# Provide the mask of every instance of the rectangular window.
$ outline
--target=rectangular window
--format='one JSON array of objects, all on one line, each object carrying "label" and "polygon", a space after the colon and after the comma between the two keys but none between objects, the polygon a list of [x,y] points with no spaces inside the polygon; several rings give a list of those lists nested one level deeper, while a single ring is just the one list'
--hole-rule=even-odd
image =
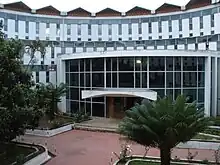
[{"label": "rectangular window", "polygon": [[182,31],[182,20],[179,20],[179,31]]},{"label": "rectangular window", "polygon": [[28,33],[29,33],[29,22],[27,20],[25,23],[25,32]]},{"label": "rectangular window", "polygon": [[18,24],[18,20],[15,20],[15,32],[18,32],[18,27],[19,29]]},{"label": "rectangular window", "polygon": [[168,25],[169,23],[168,27],[169,25],[169,32],[172,32],[172,20],[169,20]]},{"label": "rectangular window", "polygon": [[8,27],[7,29],[8,25],[8,21],[5,17],[4,19],[4,31],[7,31]]},{"label": "rectangular window", "polygon": [[128,33],[131,34],[132,34],[132,24],[130,22],[128,25]]},{"label": "rectangular window", "polygon": [[108,26],[108,34],[111,35],[112,35],[112,25],[110,23]]},{"label": "rectangular window", "polygon": [[149,31],[149,33],[152,33],[152,23],[150,21],[148,25]]},{"label": "rectangular window", "polygon": [[122,24],[118,24],[118,34],[121,35],[122,33]]},{"label": "rectangular window", "polygon": [[53,45],[51,48],[51,58],[54,58],[55,51]]},{"label": "rectangular window", "polygon": [[88,24],[88,35],[91,35],[91,24]]},{"label": "rectangular window", "polygon": [[46,25],[46,35],[49,35],[50,33],[50,26],[48,22]]},{"label": "rectangular window", "polygon": [[189,30],[192,30],[193,29],[192,18],[189,18]]},{"label": "rectangular window", "polygon": [[39,83],[39,72],[36,72],[36,83]]},{"label": "rectangular window", "polygon": [[142,34],[142,24],[140,22],[138,25],[138,30],[139,34]]},{"label": "rectangular window", "polygon": [[77,27],[77,34],[80,35],[81,35],[81,24],[78,24]]},{"label": "rectangular window", "polygon": [[39,34],[39,22],[36,22],[36,34]]},{"label": "rectangular window", "polygon": [[102,25],[100,24],[98,24],[98,35],[102,35]]},{"label": "rectangular window", "polygon": [[48,84],[49,80],[49,71],[47,71],[46,74],[46,81]]},{"label": "rectangular window", "polygon": [[67,24],[67,35],[71,35],[71,24]]},{"label": "rectangular window", "polygon": [[57,29],[56,33],[59,37],[60,33],[60,24],[56,24],[56,31]]},{"label": "rectangular window", "polygon": [[214,15],[211,15],[211,27],[214,27]]},{"label": "rectangular window", "polygon": [[54,61],[51,61],[51,65],[54,65],[55,64]]},{"label": "rectangular window", "polygon": [[158,25],[158,29],[159,33],[162,33],[162,22],[160,21]]},{"label": "rectangular window", "polygon": [[203,17],[200,17],[200,29],[203,29]]}]

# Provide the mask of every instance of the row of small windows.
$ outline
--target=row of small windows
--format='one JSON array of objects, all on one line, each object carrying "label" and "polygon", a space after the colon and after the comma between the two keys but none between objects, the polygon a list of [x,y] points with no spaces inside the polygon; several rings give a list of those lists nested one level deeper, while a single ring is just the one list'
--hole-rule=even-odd
[{"label": "row of small windows", "polygon": [[[193,18],[189,18],[189,30],[192,30],[193,28]],[[56,35],[60,36],[60,24],[56,24]],[[78,24],[77,27],[77,34],[80,35],[82,34],[81,27],[82,24]],[[48,23],[46,23],[46,34],[50,35],[50,24]],[[29,23],[27,20],[25,23],[25,32],[28,33],[29,33]],[[159,33],[162,33],[162,21],[159,21],[158,24],[158,29]],[[169,20],[168,22],[168,26],[169,32],[172,32],[172,20]],[[138,34],[142,34],[142,23],[138,23]],[[71,35],[71,24],[67,24],[67,35]],[[98,24],[98,35],[102,35],[102,24]],[[112,35],[112,24],[108,24],[108,35]],[[132,34],[132,23],[129,23],[128,26],[128,34]],[[122,35],[122,24],[118,24],[118,34],[121,35]],[[15,32],[18,32],[19,27],[18,20],[15,20]],[[154,22],[149,22],[148,25],[148,29],[149,33],[152,33],[152,23]],[[203,29],[204,22],[203,21],[203,17],[200,17],[200,29]],[[39,28],[40,30],[39,22],[36,22],[36,34],[39,34]],[[91,24],[88,24],[88,35],[91,35],[92,31],[91,28],[92,30]],[[214,15],[211,15],[211,27],[214,27]],[[4,22],[4,30],[7,31],[7,19],[5,19]],[[182,31],[182,20],[179,20],[179,31]]]}]

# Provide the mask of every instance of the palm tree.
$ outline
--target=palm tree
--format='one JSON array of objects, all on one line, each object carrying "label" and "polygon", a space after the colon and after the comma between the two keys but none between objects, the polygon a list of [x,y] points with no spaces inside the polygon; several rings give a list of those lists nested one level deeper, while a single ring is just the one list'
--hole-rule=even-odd
[{"label": "palm tree", "polygon": [[202,131],[212,124],[210,119],[204,115],[204,109],[197,109],[196,102],[191,103],[187,103],[188,99],[184,96],[181,95],[177,97],[176,101],[172,101],[172,99],[168,97],[160,98],[156,101],[152,102],[145,100],[141,105],[137,104],[132,108],[126,112],[126,116],[122,121],[119,126],[119,132],[127,138],[138,143],[147,147],[147,146],[159,148],[160,152],[161,160],[161,165],[170,165],[171,155],[171,149],[181,142],[187,142],[192,138],[198,133]]},{"label": "palm tree", "polygon": [[53,119],[56,113],[57,114],[58,112],[58,105],[57,107],[58,102],[61,102],[61,97],[65,95],[67,91],[66,85],[63,83],[59,84],[59,86],[55,85],[52,83],[48,83],[46,86],[46,93],[47,91],[46,97],[49,103],[49,107],[50,107],[48,111],[48,113],[51,119]]}]

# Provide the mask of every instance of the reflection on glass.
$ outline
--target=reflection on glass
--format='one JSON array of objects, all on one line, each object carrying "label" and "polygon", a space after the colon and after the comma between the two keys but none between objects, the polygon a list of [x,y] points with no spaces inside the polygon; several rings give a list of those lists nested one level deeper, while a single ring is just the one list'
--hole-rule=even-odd
[{"label": "reflection on glass", "polygon": [[117,88],[117,73],[112,73],[112,86],[113,88]]},{"label": "reflection on glass", "polygon": [[84,72],[84,59],[80,59],[80,72]]},{"label": "reflection on glass", "polygon": [[166,74],[167,78],[166,79],[167,83],[166,81],[166,86],[169,88],[173,88],[174,83],[173,82],[173,72],[167,72]]},{"label": "reflection on glass", "polygon": [[175,72],[175,88],[181,87],[181,73],[179,72]]},{"label": "reflection on glass", "polygon": [[119,87],[129,87],[133,88],[134,86],[134,74],[132,73],[123,73],[119,72]]},{"label": "reflection on glass", "polygon": [[175,67],[175,71],[181,71],[181,57],[175,57],[174,59]]},{"label": "reflection on glass", "polygon": [[136,57],[135,60],[135,69],[136,71],[140,71],[142,66],[142,59],[138,57]]},{"label": "reflection on glass", "polygon": [[117,58],[112,58],[112,71],[117,71]]},{"label": "reflection on glass", "polygon": [[196,94],[197,96],[197,90],[195,89],[183,89],[183,94],[187,97],[189,98],[188,103],[192,103],[193,101],[197,100]]},{"label": "reflection on glass", "polygon": [[134,69],[134,58],[118,58],[119,66],[119,71],[133,71]]},{"label": "reflection on glass", "polygon": [[104,58],[95,58],[93,59],[92,60],[92,71],[104,71]]},{"label": "reflection on glass", "polygon": [[166,96],[171,97],[169,98],[173,99],[173,89],[167,89],[166,92]]},{"label": "reflection on glass", "polygon": [[164,71],[165,69],[165,57],[149,57],[149,67],[150,71]]},{"label": "reflection on glass", "polygon": [[70,73],[70,86],[79,86],[79,74],[77,73]]},{"label": "reflection on glass", "polygon": [[205,90],[203,89],[198,89],[198,103],[203,103],[204,101]]},{"label": "reflection on glass", "polygon": [[65,81],[66,85],[70,86],[69,85],[70,83],[69,82],[69,78],[70,74],[68,73],[66,73],[66,83]]},{"label": "reflection on glass", "polygon": [[149,77],[150,75],[149,80],[150,89],[151,88],[164,88],[165,86],[165,73],[163,72],[150,72]]},{"label": "reflection on glass", "polygon": [[70,72],[78,72],[79,70],[79,64],[78,66],[79,63],[78,62],[80,61],[76,60],[71,60],[70,63]]},{"label": "reflection on glass", "polygon": [[196,87],[197,85],[197,73],[195,72],[184,72],[183,75],[183,87]]},{"label": "reflection on glass", "polygon": [[136,88],[140,88],[140,84],[141,82],[140,77],[141,73],[140,72],[136,72],[135,75],[135,86]]},{"label": "reflection on glass", "polygon": [[205,71],[205,58],[203,57],[199,57],[198,60],[198,70],[201,71]]},{"label": "reflection on glass", "polygon": [[102,73],[92,73],[92,87],[104,87],[104,74]]},{"label": "reflection on glass", "polygon": [[183,57],[183,70],[186,71],[197,71],[197,58],[195,57]]},{"label": "reflection on glass", "polygon": [[205,72],[198,72],[198,86],[200,87],[204,87],[205,77]]},{"label": "reflection on glass", "polygon": [[142,72],[142,86],[143,88],[147,88],[147,72]]},{"label": "reflection on glass", "polygon": [[147,65],[148,61],[148,57],[142,57],[142,71],[147,71],[148,69]]},{"label": "reflection on glass", "polygon": [[91,83],[90,82],[90,73],[86,73],[86,81],[85,79],[86,83],[86,87],[90,87]]},{"label": "reflection on glass", "polygon": [[106,58],[106,71],[111,71],[111,58]]},{"label": "reflection on glass", "polygon": [[70,87],[70,99],[73,100],[79,100],[79,88],[74,88]]},{"label": "reflection on glass", "polygon": [[165,95],[165,90],[163,89],[151,89],[156,92],[157,92],[157,97],[163,98]]},{"label": "reflection on glass", "polygon": [[173,57],[166,57],[166,70],[169,71],[173,71]]}]

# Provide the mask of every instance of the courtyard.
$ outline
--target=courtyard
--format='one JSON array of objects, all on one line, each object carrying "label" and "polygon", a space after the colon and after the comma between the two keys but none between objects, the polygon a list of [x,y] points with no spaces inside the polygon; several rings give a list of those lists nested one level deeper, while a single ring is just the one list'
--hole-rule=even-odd
[{"label": "courtyard", "polygon": [[[72,164],[81,165],[106,165],[111,164],[111,157],[113,160],[113,162],[118,159],[111,153],[113,152],[120,153],[120,143],[119,139],[120,135],[113,133],[93,132],[89,131],[77,130],[73,130],[68,132],[55,136],[48,138],[39,137],[26,135],[19,138],[22,141],[32,143],[45,145],[49,150],[52,154],[57,155],[45,164],[48,165],[74,165]],[[198,150],[198,154],[194,159],[201,160],[205,160],[205,159],[214,161],[214,150],[206,150],[190,149],[190,152],[194,153]],[[172,157],[176,156],[180,158],[186,159],[188,153],[188,149],[174,149],[173,152]],[[136,144],[131,145],[132,150],[132,154],[137,155],[143,155],[145,151],[144,147]],[[147,155],[150,156],[160,156],[159,150],[155,149],[150,149]]]}]

